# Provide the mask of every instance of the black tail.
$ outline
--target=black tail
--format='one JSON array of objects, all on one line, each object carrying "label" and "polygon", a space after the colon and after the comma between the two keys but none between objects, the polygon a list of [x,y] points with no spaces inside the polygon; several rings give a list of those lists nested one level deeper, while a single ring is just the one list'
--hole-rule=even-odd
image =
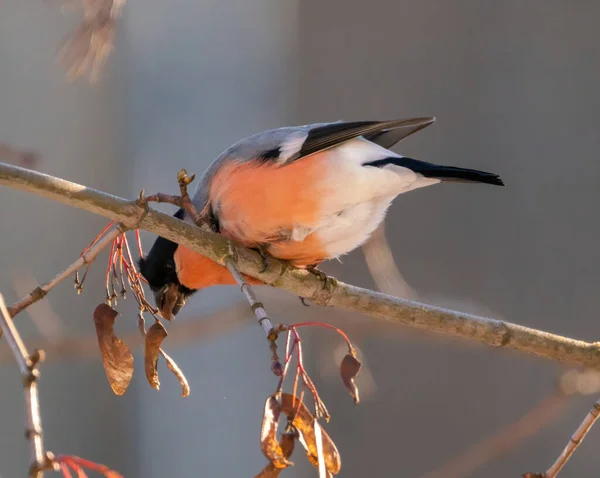
[{"label": "black tail", "polygon": [[399,158],[395,157],[390,157],[364,164],[364,166],[369,166],[382,167],[391,164],[407,168],[426,177],[438,179],[448,182],[477,182],[501,186],[505,186],[502,180],[497,174],[476,170],[462,168],[449,166],[444,166],[404,157]]}]

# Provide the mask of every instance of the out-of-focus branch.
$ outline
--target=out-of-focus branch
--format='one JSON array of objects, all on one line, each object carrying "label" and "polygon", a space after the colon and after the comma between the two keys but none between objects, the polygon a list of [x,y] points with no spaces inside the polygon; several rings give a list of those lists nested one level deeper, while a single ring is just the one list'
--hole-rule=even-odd
[{"label": "out-of-focus branch", "polygon": [[418,300],[418,295],[415,289],[411,287],[401,274],[394,260],[392,252],[385,235],[385,223],[382,223],[374,232],[367,242],[361,247],[369,270],[378,289],[384,293],[401,297],[407,299]]},{"label": "out-of-focus branch", "polygon": [[67,70],[68,77],[73,80],[87,75],[92,83],[96,82],[99,78],[100,72],[113,48],[116,29],[116,22],[120,15],[126,0],[66,0],[66,7],[77,7],[82,10],[83,14],[82,22],[76,30],[68,35],[60,49],[58,59]]},{"label": "out-of-focus branch", "polygon": [[235,264],[240,272],[258,279],[269,285],[281,288],[322,305],[335,306],[399,324],[415,327],[496,347],[509,348],[557,361],[591,368],[600,369],[600,346],[503,321],[485,318],[427,305],[378,293],[332,280],[329,287],[325,288],[321,279],[307,271],[294,268],[275,259],[270,261],[270,266],[266,272],[260,272],[263,268],[263,260],[258,253],[235,245],[222,236],[209,232],[152,209],[140,198],[135,201],[129,201],[71,182],[0,162],[0,184],[38,194],[48,198],[104,216],[121,223],[126,227],[144,229],[183,245],[223,265],[234,250]]},{"label": "out-of-focus branch", "polygon": [[[556,420],[564,411],[572,393],[589,393],[589,390],[600,391],[600,373],[593,371],[579,372],[574,369],[560,375],[558,388],[541,401],[523,417],[498,431],[493,435],[475,444],[466,452],[454,458],[439,468],[427,474],[422,478],[465,478],[486,463],[508,453],[538,433],[543,427]],[[382,223],[363,247],[366,263],[377,286],[381,291],[416,300],[418,299],[418,294],[402,276],[394,260],[393,255],[385,236],[384,225]],[[561,455],[545,475],[530,475],[533,476],[554,477],[566,463],[597,418],[600,411],[600,400],[594,406]]]},{"label": "out-of-focus branch", "polygon": [[493,435],[477,443],[466,452],[454,458],[437,469],[426,474],[421,478],[464,478],[469,476],[484,464],[516,448],[536,434],[543,427],[555,420],[561,415],[569,401],[569,397],[560,390],[556,390],[538,403],[520,419],[501,429]]},{"label": "out-of-focus branch", "polygon": [[[555,390],[537,404],[518,420],[504,427],[493,435],[472,446],[468,451],[454,458],[434,471],[425,474],[422,478],[464,478],[469,476],[484,464],[519,447],[543,428],[559,418],[565,410],[572,397],[576,395],[587,395],[600,393],[600,372],[589,370],[584,371],[568,370],[559,376]],[[570,443],[554,465],[545,475],[534,474],[524,475],[530,478],[547,478],[554,477],[581,441],[585,434],[579,435],[581,427],[572,438],[579,440]],[[590,413],[598,413],[598,401]],[[554,474],[548,473],[560,463]],[[585,420],[583,425],[588,424]]]},{"label": "out-of-focus branch", "polygon": [[6,307],[3,297],[0,293],[0,326],[5,333],[10,349],[20,368],[25,395],[26,413],[26,436],[30,444],[30,467],[29,474],[30,478],[41,478],[44,471],[55,469],[55,461],[53,455],[44,451],[43,440],[43,435],[39,405],[37,382],[39,375],[37,368],[44,356],[42,351],[37,350],[30,356],[16,328]]},{"label": "out-of-focus branch", "polygon": [[[206,341],[214,339],[248,323],[246,314],[247,308],[242,302],[207,315],[183,321],[169,331],[169,347],[179,347],[195,343],[199,340]],[[63,360],[75,358],[79,359],[98,358],[98,343],[95,335],[81,337],[63,338],[51,343],[41,341],[36,345],[43,345],[47,356],[46,361]],[[131,349],[144,347],[144,337],[136,330],[120,337]],[[5,348],[0,348],[0,363],[5,362],[12,358],[11,351]]]},{"label": "out-of-focus branch", "polygon": [[0,157],[4,161],[8,163],[17,165],[32,169],[38,163],[39,159],[38,154],[31,151],[20,151],[16,150],[5,143],[0,143]]}]

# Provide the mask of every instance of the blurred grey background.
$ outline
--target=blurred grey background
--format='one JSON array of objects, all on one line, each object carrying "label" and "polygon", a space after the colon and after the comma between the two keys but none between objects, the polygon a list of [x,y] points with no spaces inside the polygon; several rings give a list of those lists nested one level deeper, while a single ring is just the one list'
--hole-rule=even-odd
[{"label": "blurred grey background", "polygon": [[[80,21],[77,15],[61,15],[58,2],[5,0],[0,7],[0,142],[41,153],[40,170],[129,198],[139,191],[175,193],[178,169],[199,173],[226,146],[253,132],[284,125],[333,120],[389,119],[434,114],[438,123],[402,143],[398,151],[425,160],[492,171],[504,177],[506,188],[453,184],[411,192],[395,201],[386,222],[386,233],[403,276],[423,300],[591,341],[599,338],[598,313],[600,308],[599,187],[600,35],[597,28],[600,3],[592,1],[327,0],[188,0],[128,2],[119,26],[116,47],[99,84],[67,83],[53,56],[63,36]],[[336,375],[332,351],[340,341],[326,330],[305,334],[308,365],[333,416],[326,428],[342,453],[342,477],[386,476],[421,477],[525,413],[554,389],[559,369],[553,362],[427,336],[362,317],[304,307],[283,292],[258,290],[278,321],[304,320],[318,316],[344,327],[366,356],[364,404],[354,407]],[[246,322],[213,338],[167,348],[191,380],[192,397],[181,399],[177,383],[162,367],[160,392],[149,389],[141,370],[142,356],[136,348],[137,374],[124,397],[112,395],[98,356],[49,361],[42,369],[41,396],[47,448],[108,464],[128,477],[254,476],[266,464],[257,443],[264,399],[275,387],[262,334],[248,312]],[[29,276],[43,282],[74,260],[106,222],[89,214],[4,188],[0,192],[0,289],[10,303],[18,297],[15,286]],[[515,476],[548,468],[595,399],[586,397],[572,400],[564,413],[516,450],[476,470],[471,477]],[[28,459],[23,432],[23,405],[17,366],[6,360],[0,366],[0,477],[24,477]],[[31,313],[42,320],[54,311],[59,338],[93,335],[92,310],[104,297],[102,281],[106,252],[92,270],[84,294],[78,297],[67,280]],[[169,328],[174,330],[241,299],[236,289],[219,288],[198,294]],[[594,430],[564,471],[566,477],[598,474],[599,430]],[[374,288],[360,250],[324,269],[347,282]],[[298,465],[281,476],[317,476],[298,449],[293,458]],[[122,333],[136,327],[132,299],[120,304]],[[30,343],[41,340],[26,311],[17,323]],[[154,237],[144,234],[147,248]]]}]

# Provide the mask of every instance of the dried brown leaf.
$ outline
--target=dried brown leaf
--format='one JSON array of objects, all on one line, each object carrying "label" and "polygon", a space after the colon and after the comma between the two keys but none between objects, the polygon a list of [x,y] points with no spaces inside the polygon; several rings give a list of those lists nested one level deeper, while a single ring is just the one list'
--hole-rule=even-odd
[{"label": "dried brown leaf", "polygon": [[[318,455],[317,438],[315,435],[315,419],[298,397],[287,393],[282,393],[281,402],[281,411],[291,420],[293,425],[297,430],[299,434],[299,440],[303,445],[306,451],[308,459],[314,466],[318,468]],[[340,472],[341,465],[341,459],[338,451],[334,443],[325,430],[321,428],[321,432],[323,456],[327,470],[334,475]]]},{"label": "dried brown leaf", "polygon": [[[297,435],[296,431],[287,431],[280,437],[279,444],[282,450],[284,456],[288,459],[290,458],[293,452]],[[275,467],[271,462],[254,478],[278,478],[283,468],[279,468]]]},{"label": "dried brown leaf", "polygon": [[359,372],[361,367],[361,362],[356,357],[356,353],[353,349],[345,356],[340,365],[340,374],[344,385],[354,400],[355,405],[360,401],[358,388],[355,383],[355,378]]},{"label": "dried brown leaf", "polygon": [[154,389],[159,390],[160,385],[157,368],[158,364],[158,359],[160,352],[160,348],[163,341],[167,335],[167,331],[161,323],[157,321],[147,331],[145,339],[145,371],[148,382]]},{"label": "dried brown leaf", "polygon": [[295,441],[297,437],[297,433],[295,431],[287,431],[281,436],[280,441],[280,445],[284,456],[289,459],[293,453],[295,445]]},{"label": "dried brown leaf", "polygon": [[178,286],[175,284],[171,284],[164,293],[164,297],[162,305],[160,309],[161,314],[165,319],[170,321],[174,313],[177,313],[183,304],[179,302],[182,300],[178,291]]},{"label": "dried brown leaf", "polygon": [[260,439],[260,446],[263,453],[270,462],[276,468],[285,468],[293,464],[285,456],[281,446],[277,439],[277,434],[278,422],[281,410],[279,402],[273,394],[267,398],[265,404]]},{"label": "dried brown leaf", "polygon": [[134,360],[132,355],[128,346],[115,335],[113,330],[116,316],[119,314],[107,304],[103,303],[96,307],[94,311],[93,316],[98,342],[102,357],[104,368],[109,382],[114,393],[118,395],[124,394],[130,383],[134,370]]},{"label": "dried brown leaf", "polygon": [[161,353],[166,362],[168,368],[176,377],[179,381],[182,388],[181,397],[188,397],[190,394],[190,389],[189,384],[185,376],[174,360],[161,349]]}]

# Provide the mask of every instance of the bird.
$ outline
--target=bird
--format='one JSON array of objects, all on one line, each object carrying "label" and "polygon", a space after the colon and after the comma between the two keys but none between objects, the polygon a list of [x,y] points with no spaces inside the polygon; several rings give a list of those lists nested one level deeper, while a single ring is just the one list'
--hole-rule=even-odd
[{"label": "bird", "polygon": [[[421,117],[383,121],[339,121],[277,128],[253,134],[225,149],[207,168],[191,199],[204,221],[211,225],[212,230],[241,245],[260,251],[264,258],[273,257],[321,275],[317,267],[323,261],[340,257],[361,246],[382,222],[391,203],[399,195],[421,188],[445,182],[482,183],[504,187],[504,182],[497,174],[471,169],[436,164],[407,157],[389,150],[398,142],[432,124],[436,117]],[[157,307],[163,317],[169,318],[177,313],[196,291],[216,285],[233,285],[236,281],[227,269],[204,256],[164,238],[157,237],[148,254],[138,260],[139,271],[151,287]],[[174,215],[178,219],[194,223],[181,207]],[[262,284],[257,278],[245,277],[250,285]]]}]

